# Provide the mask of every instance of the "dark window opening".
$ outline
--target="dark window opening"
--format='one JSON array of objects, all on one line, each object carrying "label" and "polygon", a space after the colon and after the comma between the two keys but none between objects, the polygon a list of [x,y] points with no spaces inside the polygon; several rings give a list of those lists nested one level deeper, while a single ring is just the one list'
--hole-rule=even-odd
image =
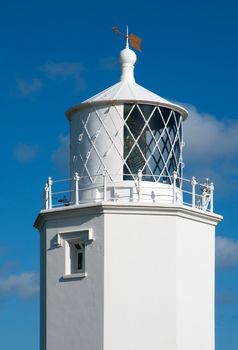
[{"label": "dark window opening", "polygon": [[71,274],[80,273],[84,272],[85,268],[85,244],[80,241],[71,241],[69,244],[70,254]]},{"label": "dark window opening", "polygon": [[79,253],[78,254],[78,270],[82,270],[83,266],[83,253],[81,252]]}]

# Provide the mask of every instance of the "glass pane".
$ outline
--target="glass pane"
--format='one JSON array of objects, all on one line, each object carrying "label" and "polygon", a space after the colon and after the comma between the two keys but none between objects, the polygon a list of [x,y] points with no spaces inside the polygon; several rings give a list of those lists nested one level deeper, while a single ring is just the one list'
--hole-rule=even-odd
[{"label": "glass pane", "polygon": [[79,253],[78,254],[78,270],[82,270],[83,266],[83,253],[81,252]]},{"label": "glass pane", "polygon": [[[181,150],[180,143],[182,139],[182,130],[181,117],[179,113],[165,107],[158,107],[151,105],[138,105],[127,104],[124,109],[124,117],[125,121],[124,132],[124,157],[125,161],[124,168],[124,173],[130,174],[131,173],[136,175],[141,168],[143,175],[143,180],[150,181],[157,181],[160,176],[162,182],[170,183],[171,181],[167,177],[172,175],[175,170],[180,177],[180,168],[177,164],[181,154]],[[124,179],[132,179],[132,175],[126,175]],[[131,113],[127,119],[128,114],[131,110]]]},{"label": "glass pane", "polygon": [[162,119],[158,109],[156,108],[154,112],[149,121],[149,124],[150,128],[154,134],[160,135],[164,127],[164,123]]},{"label": "glass pane", "polygon": [[149,165],[153,173],[156,177],[156,180],[160,174],[163,168],[164,164],[158,150],[158,148],[156,148],[151,157],[149,161]]},{"label": "glass pane", "polygon": [[134,140],[132,136],[127,127],[124,127],[124,158],[128,158],[127,157],[130,151],[133,146],[134,142]]},{"label": "glass pane", "polygon": [[170,117],[167,125],[167,129],[171,140],[172,145],[174,141],[176,136],[177,128],[176,126],[174,113],[172,113]]},{"label": "glass pane", "polygon": [[147,121],[150,116],[152,112],[155,107],[156,106],[150,105],[139,105],[139,107],[145,119],[146,119]]},{"label": "glass pane", "polygon": [[125,163],[123,168],[124,180],[132,180],[133,178],[130,174],[130,169],[128,165],[126,164],[128,163]]},{"label": "glass pane", "polygon": [[168,119],[170,115],[171,111],[171,110],[165,107],[159,107],[160,110],[162,115],[165,122],[167,122]]},{"label": "glass pane", "polygon": [[135,139],[137,139],[141,132],[144,126],[145,122],[137,106],[135,106],[135,107],[128,118],[126,122],[127,125],[133,135]]},{"label": "glass pane", "polygon": [[133,149],[131,153],[126,162],[127,165],[131,172],[131,173],[136,175],[138,173],[139,169],[142,169],[145,163],[145,161],[141,152],[137,145],[133,148]]},{"label": "glass pane", "polygon": [[173,112],[175,113],[175,116],[176,120],[178,126],[179,124],[179,122],[181,117],[179,113],[177,112]]},{"label": "glass pane", "polygon": [[126,119],[128,115],[134,106],[133,104],[125,104],[124,107],[124,119]]}]

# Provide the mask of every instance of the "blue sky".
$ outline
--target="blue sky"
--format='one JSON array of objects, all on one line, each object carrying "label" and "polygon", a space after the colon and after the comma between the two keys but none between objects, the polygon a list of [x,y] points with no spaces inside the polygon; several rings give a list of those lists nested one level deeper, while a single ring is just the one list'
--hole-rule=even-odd
[{"label": "blue sky", "polygon": [[2,222],[0,250],[0,325],[1,347],[10,350],[20,347],[26,350],[39,349],[39,305],[38,301],[39,245],[39,234],[31,227],[41,206],[42,190],[47,177],[61,178],[67,174],[67,166],[64,161],[67,157],[68,125],[65,115],[66,108],[82,101],[118,81],[119,75],[117,57],[124,44],[123,40],[111,32],[111,26],[116,25],[122,30],[129,24],[129,30],[142,38],[142,53],[138,53],[138,60],[135,75],[138,83],[164,97],[185,105],[190,112],[190,118],[185,125],[185,176],[210,177],[215,181],[215,210],[226,218],[218,227],[216,285],[217,289],[216,318],[216,350],[236,350],[238,346],[238,242],[237,238],[238,154],[238,114],[237,109],[238,53],[237,2],[232,0],[222,1],[134,1],[102,2],[90,1],[20,1],[2,0],[0,4],[0,37],[1,47],[0,64],[1,138],[1,212]]}]

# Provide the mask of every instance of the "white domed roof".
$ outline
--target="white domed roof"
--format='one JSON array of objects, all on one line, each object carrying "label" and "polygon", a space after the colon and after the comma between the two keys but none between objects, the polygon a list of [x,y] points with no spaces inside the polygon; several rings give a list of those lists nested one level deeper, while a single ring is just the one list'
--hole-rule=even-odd
[{"label": "white domed roof", "polygon": [[122,70],[120,82],[110,87],[94,96],[90,98],[78,105],[72,107],[66,112],[69,119],[73,113],[77,111],[85,108],[91,105],[117,105],[126,103],[149,104],[162,106],[170,108],[177,111],[186,119],[188,115],[188,113],[184,108],[180,106],[170,102],[156,94],[144,88],[135,82],[134,75],[134,65],[136,61],[136,56],[135,52],[126,47],[120,54],[121,72]]}]

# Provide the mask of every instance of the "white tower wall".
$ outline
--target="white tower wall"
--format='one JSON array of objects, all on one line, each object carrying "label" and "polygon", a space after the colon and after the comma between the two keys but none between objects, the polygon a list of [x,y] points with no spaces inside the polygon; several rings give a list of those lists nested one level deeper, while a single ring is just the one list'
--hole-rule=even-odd
[{"label": "white tower wall", "polygon": [[176,261],[176,297],[177,313],[176,317],[177,331],[177,350],[191,349],[195,350],[208,349],[215,349],[214,338],[214,332],[215,326],[214,321],[215,309],[214,311],[215,302],[214,298],[215,294],[215,258],[214,254],[215,250],[215,228],[212,222],[206,218],[200,221],[197,220],[196,215],[191,215],[188,221],[181,218],[177,219]]},{"label": "white tower wall", "polygon": [[176,350],[176,344],[176,240],[175,217],[169,218],[163,215],[154,215],[153,208],[109,208],[105,220],[105,233],[104,306],[104,350],[112,349],[117,350],[125,349],[138,350],[151,349]]},{"label": "white tower wall", "polygon": [[[144,348],[170,350],[214,350],[214,258],[215,226],[221,218],[216,215],[201,213],[197,210],[173,206],[159,207],[154,205],[102,203],[83,208],[61,208],[42,215],[40,224],[47,230],[42,230],[42,251],[47,253],[41,255],[41,289],[42,305],[41,350],[63,350],[67,348],[74,350],[81,348],[85,350],[144,350]],[[94,239],[86,245],[85,267],[86,275],[82,277],[65,276],[66,240],[83,230],[91,230]],[[58,234],[62,237],[61,246],[56,246]]]},{"label": "white tower wall", "polygon": [[132,207],[126,208],[109,208],[105,219],[104,308],[104,326],[105,350],[133,349],[142,350],[146,348],[150,349],[179,350],[214,350],[214,261],[215,225],[218,218],[201,216],[195,212],[173,208]]},{"label": "white tower wall", "polygon": [[[41,240],[41,330],[40,337],[41,343],[40,350],[63,350],[68,349],[73,350],[84,349],[82,350],[103,349],[103,248],[103,236],[104,225],[103,220],[98,211],[93,210],[89,211],[85,210],[73,212],[69,210],[51,213],[44,218],[45,222],[42,227]],[[86,262],[87,277],[67,278],[65,265],[66,261],[66,240],[78,232],[89,228],[97,233],[97,245],[89,241],[86,247]],[[57,247],[56,243],[58,234],[62,235],[63,239],[63,247]]]}]

